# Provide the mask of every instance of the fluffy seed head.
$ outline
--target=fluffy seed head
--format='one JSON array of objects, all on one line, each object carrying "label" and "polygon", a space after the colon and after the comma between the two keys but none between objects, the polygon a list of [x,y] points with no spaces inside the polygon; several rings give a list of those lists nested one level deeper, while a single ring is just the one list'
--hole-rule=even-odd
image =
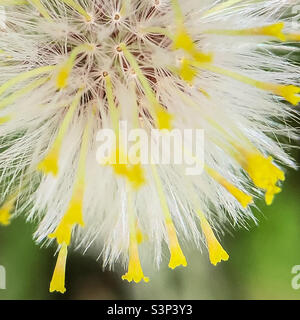
[{"label": "fluffy seed head", "polygon": [[[246,225],[248,219],[255,219],[250,208],[256,196],[264,195],[267,204],[271,204],[284,178],[283,165],[296,167],[286,151],[285,138],[294,139],[297,135],[288,124],[288,119],[296,118],[295,106],[300,102],[299,69],[289,59],[289,54],[298,50],[299,26],[288,13],[294,2],[286,0],[228,0],[222,1],[204,0],[23,0],[0,0],[1,10],[0,39],[0,130],[1,142],[0,165],[3,204],[0,213],[0,224],[9,225],[11,215],[26,212],[28,220],[37,220],[38,226],[34,236],[38,243],[57,243],[59,251],[58,258],[49,291],[65,291],[65,275],[68,247],[98,250],[105,266],[121,260],[129,269],[122,279],[136,282],[149,280],[143,273],[141,256],[151,257],[159,266],[164,245],[170,254],[169,267],[187,266],[187,261],[182,246],[184,242],[194,242],[198,247],[202,243],[207,246],[211,263],[215,264],[230,257],[217,239],[217,235],[227,224]],[[123,142],[120,121],[125,121],[129,130],[141,129],[151,143],[153,128],[166,134],[172,130],[203,129],[205,136],[204,159],[198,159],[191,144],[184,144],[184,154],[204,168],[202,175],[186,175],[186,163],[172,164],[132,162]],[[119,137],[108,155],[108,161],[104,163],[97,161],[99,130],[111,129]],[[141,154],[142,145],[137,144],[136,153]]]}]

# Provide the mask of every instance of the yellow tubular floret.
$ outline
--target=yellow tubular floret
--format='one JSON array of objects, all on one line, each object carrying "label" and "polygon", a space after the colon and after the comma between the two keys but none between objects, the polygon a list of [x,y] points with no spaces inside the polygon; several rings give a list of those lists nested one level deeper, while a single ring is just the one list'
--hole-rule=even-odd
[{"label": "yellow tubular floret", "polygon": [[49,73],[55,69],[57,67],[55,66],[43,66],[20,74],[13,78],[9,80],[0,86],[0,96],[15,85],[28,79],[33,78],[37,76],[41,75],[45,73]]},{"label": "yellow tubular floret", "polygon": [[205,56],[210,62],[211,56],[207,56],[205,55],[199,51],[198,50],[195,44],[195,43],[188,33],[184,25],[184,20],[183,15],[181,9],[177,0],[171,0],[172,5],[175,16],[176,27],[177,27],[176,33],[174,37],[172,37],[173,41],[173,45],[174,49],[181,49],[187,52],[188,53],[197,60],[202,60]]},{"label": "yellow tubular floret", "polygon": [[190,64],[206,70],[229,77],[236,80],[241,82],[255,87],[259,89],[271,92],[277,95],[283,97],[287,101],[294,105],[298,105],[300,101],[300,88],[293,85],[285,85],[269,83],[256,80],[240,74],[233,71],[228,70],[209,64],[195,62],[191,60]]},{"label": "yellow tubular floret", "polygon": [[129,282],[133,281],[137,283],[141,282],[142,280],[145,282],[149,282],[149,278],[144,276],[139,257],[137,240],[132,240],[133,236],[134,237],[131,233],[130,235],[130,239],[129,256],[129,260],[128,269],[127,273],[122,276],[122,280],[126,280]]},{"label": "yellow tubular floret", "polygon": [[110,116],[112,121],[114,130],[117,138],[116,145],[109,159],[108,160],[108,164],[110,164],[114,170],[115,174],[122,176],[130,183],[133,188],[137,189],[142,186],[145,182],[144,171],[140,163],[134,164],[130,164],[128,156],[123,149],[122,143],[119,139],[119,112],[115,103],[114,100],[113,90],[111,80],[108,74],[105,78],[105,90],[107,98],[109,109]]},{"label": "yellow tubular floret", "polygon": [[79,162],[75,179],[72,196],[67,210],[61,221],[53,233],[49,235],[49,238],[56,238],[59,244],[65,243],[68,245],[70,244],[72,229],[76,225],[84,226],[83,215],[82,211],[83,205],[85,180],[86,162],[86,156],[87,158],[89,140],[91,128],[91,119],[89,119],[86,127],[83,134]]},{"label": "yellow tubular floret", "polygon": [[286,37],[283,32],[284,24],[283,22],[279,22],[271,25],[246,29],[239,29],[235,30],[225,29],[222,30],[218,29],[213,29],[205,31],[205,33],[233,36],[267,36],[274,37],[282,41],[286,41]]},{"label": "yellow tubular floret", "polygon": [[172,126],[172,121],[173,117],[166,109],[161,106],[154,93],[147,79],[144,75],[139,66],[135,58],[128,50],[125,44],[123,43],[119,45],[122,50],[124,55],[136,74],[141,84],[145,94],[150,104],[151,108],[151,113],[155,120],[156,120],[156,124],[159,129],[165,129],[170,130]]},{"label": "yellow tubular floret", "polygon": [[205,237],[209,253],[209,257],[212,264],[215,265],[223,260],[223,261],[227,261],[229,259],[229,255],[227,253],[216,238],[212,229],[204,215],[200,210],[196,210],[199,217],[202,230]]},{"label": "yellow tubular floret", "polygon": [[92,124],[91,115],[84,130],[80,152],[78,168],[73,189],[72,197],[67,210],[59,224],[53,233],[48,235],[49,238],[56,238],[57,243],[62,246],[61,247],[56,266],[50,286],[50,292],[54,291],[58,291],[62,293],[66,290],[64,286],[65,276],[65,269],[67,253],[67,248],[70,243],[73,227],[77,225],[84,227],[83,214],[83,208],[84,188],[85,182],[86,160],[88,149],[89,141],[91,134]]},{"label": "yellow tubular floret", "polygon": [[259,188],[265,190],[265,200],[268,205],[272,204],[275,194],[279,193],[282,190],[276,185],[280,181],[284,181],[285,177],[284,172],[276,166],[273,162],[273,158],[264,156],[258,152],[245,152],[245,158],[242,163],[243,167],[250,177],[255,185]]},{"label": "yellow tubular floret", "polygon": [[65,285],[65,277],[66,263],[68,248],[67,250],[67,245],[66,243],[62,243],[58,256],[57,261],[55,268],[50,285],[49,291],[52,292],[56,291],[61,293],[65,293],[66,290]]},{"label": "yellow tubular floret", "polygon": [[26,95],[35,89],[36,89],[51,79],[48,77],[43,77],[43,78],[36,80],[21,89],[17,90],[7,97],[1,100],[0,101],[0,110],[8,106],[13,103],[20,98]]},{"label": "yellow tubular floret", "polygon": [[59,68],[56,80],[56,85],[58,89],[64,89],[68,84],[68,80],[71,72],[76,63],[76,58],[77,58],[79,54],[84,53],[92,52],[94,48],[92,45],[86,43],[81,45],[74,48],[69,57],[67,61]]},{"label": "yellow tubular floret", "polygon": [[185,257],[180,246],[176,232],[176,230],[172,220],[170,219],[171,220],[166,220],[166,225],[169,241],[169,245],[170,255],[171,253],[169,264],[169,268],[174,269],[179,266],[187,267],[187,262]]},{"label": "yellow tubular floret", "polygon": [[165,223],[168,236],[168,244],[170,252],[170,256],[169,267],[173,269],[179,266],[187,266],[187,262],[185,257],[180,246],[173,221],[171,215],[164,192],[163,188],[162,183],[156,169],[155,165],[151,165],[153,175],[158,195],[165,218]]},{"label": "yellow tubular floret", "polygon": [[188,53],[194,60],[200,62],[204,63],[208,63],[212,61],[212,54],[205,54],[199,51],[196,46],[194,42],[190,36],[187,32],[184,27],[180,27],[182,28],[178,30],[174,38],[173,46],[175,50],[181,49]]},{"label": "yellow tubular floret", "polygon": [[124,275],[122,277],[123,280],[127,280],[129,282],[133,281],[137,283],[141,281],[148,282],[149,278],[144,276],[140,261],[138,249],[138,237],[136,225],[135,218],[134,206],[132,202],[133,201],[132,197],[133,195],[129,185],[127,193],[128,210],[129,222],[130,235],[129,244],[129,257],[128,272]]},{"label": "yellow tubular floret", "polygon": [[199,51],[195,43],[191,37],[188,33],[184,25],[184,21],[180,6],[177,0],[172,0],[171,2],[175,16],[176,28],[177,28],[174,38],[172,35],[171,39],[173,40],[173,49],[177,50],[181,49],[182,50],[189,55],[189,60],[184,57],[181,60],[180,66],[178,70],[175,70],[181,78],[187,82],[187,83],[192,84],[197,75],[198,71],[194,68],[190,62],[192,60],[203,63],[210,63],[213,58],[213,54],[206,54]]},{"label": "yellow tubular floret", "polygon": [[253,200],[252,196],[248,195],[239,189],[229,182],[215,170],[207,166],[206,165],[205,169],[208,174],[216,181],[220,184],[230,193],[235,197],[242,206],[242,207],[246,208],[247,206],[253,202]]},{"label": "yellow tubular floret", "polygon": [[215,170],[210,167],[201,161],[196,157],[193,154],[190,150],[186,149],[184,149],[184,153],[191,158],[195,160],[196,160],[199,165],[203,164],[204,168],[208,175],[221,185],[230,193],[231,193],[242,206],[244,208],[248,207],[247,206],[253,202],[253,200],[252,196],[248,195],[228,181],[220,174]]},{"label": "yellow tubular floret", "polygon": [[47,174],[52,173],[55,177],[58,173],[58,167],[59,155],[60,151],[63,141],[65,135],[69,127],[76,109],[77,108],[81,98],[83,89],[79,89],[72,102],[58,132],[57,136],[50,150],[44,159],[39,163],[37,168]]},{"label": "yellow tubular floret", "polygon": [[66,243],[68,245],[70,244],[73,227],[76,225],[81,225],[79,226],[84,227],[83,215],[82,211],[83,207],[84,187],[85,186],[80,184],[78,181],[74,187],[73,194],[71,199],[67,210],[63,217],[58,226],[53,233],[48,235],[49,238],[56,238],[58,244]]}]

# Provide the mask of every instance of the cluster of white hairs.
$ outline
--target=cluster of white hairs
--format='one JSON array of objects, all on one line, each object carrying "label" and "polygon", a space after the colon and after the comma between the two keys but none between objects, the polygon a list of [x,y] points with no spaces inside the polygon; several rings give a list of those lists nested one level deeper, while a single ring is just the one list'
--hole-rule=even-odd
[{"label": "cluster of white hairs", "polygon": [[[217,234],[229,225],[246,225],[249,219],[256,221],[250,208],[255,198],[265,194],[266,203],[271,204],[275,194],[280,192],[280,181],[284,180],[283,166],[296,167],[287,152],[288,143],[298,137],[288,121],[297,119],[296,107],[300,100],[299,76],[300,70],[288,57],[298,50],[297,43],[300,39],[297,12],[292,8],[298,1],[284,0],[55,0],[0,0],[0,147],[1,223],[9,224],[11,218],[22,213],[39,224],[34,236],[38,243],[57,243],[60,252],[49,290],[65,292],[65,271],[68,245],[86,250],[96,244],[105,266],[111,267],[119,260],[129,269],[122,279],[136,282],[149,280],[142,271],[140,256],[150,257],[159,266],[163,251],[170,252],[170,268],[188,265],[180,245],[191,242],[200,247],[202,243],[207,246],[211,262],[215,264],[229,257],[217,239]],[[129,129],[141,128],[149,133],[152,129],[203,129],[205,133],[205,161],[203,174],[199,176],[186,176],[185,165],[140,164],[136,163],[101,165],[96,161],[97,133],[100,129],[111,128],[117,133],[119,120],[127,121]],[[119,141],[111,155],[126,156]]]}]

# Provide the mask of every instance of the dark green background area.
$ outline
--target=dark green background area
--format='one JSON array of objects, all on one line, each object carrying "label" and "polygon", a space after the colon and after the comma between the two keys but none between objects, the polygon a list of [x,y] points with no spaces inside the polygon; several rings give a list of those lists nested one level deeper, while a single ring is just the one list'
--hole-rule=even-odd
[{"label": "dark green background area", "polygon": [[[294,276],[291,272],[293,265],[300,265],[300,216],[299,203],[300,172],[289,169],[282,193],[277,196],[272,206],[266,206],[261,199],[258,203],[259,209],[255,212],[260,221],[258,226],[252,224],[249,230],[240,229],[222,239],[222,243],[230,255],[230,261],[221,263],[216,267],[210,265],[206,251],[201,252],[190,249],[185,251],[188,262],[188,267],[171,270],[167,268],[168,258],[165,257],[159,272],[150,266],[145,266],[145,274],[151,278],[149,284],[130,284],[121,280],[122,270],[111,272],[102,270],[101,261],[96,262],[94,258],[89,256],[84,256],[76,252],[70,252],[67,264],[66,282],[67,290],[65,295],[48,293],[48,289],[56,259],[54,248],[41,248],[33,243],[32,236],[35,226],[25,222],[22,217],[15,219],[9,227],[0,227],[0,265],[5,266],[7,274],[7,290],[0,290],[0,299],[150,299],[154,298],[159,299],[300,299],[300,291],[292,288],[291,281]],[[300,158],[298,153],[295,158]]]}]

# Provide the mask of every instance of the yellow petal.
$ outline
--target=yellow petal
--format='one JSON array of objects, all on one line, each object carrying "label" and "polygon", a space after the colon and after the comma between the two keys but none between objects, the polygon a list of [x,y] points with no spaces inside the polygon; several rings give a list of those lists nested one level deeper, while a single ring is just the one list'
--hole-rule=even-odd
[{"label": "yellow petal", "polygon": [[131,237],[131,240],[129,252],[129,260],[128,271],[126,274],[122,276],[122,280],[126,280],[129,282],[133,281],[137,283],[142,281],[143,280],[145,282],[149,282],[149,278],[144,276],[139,257],[137,242],[136,235],[134,236],[136,237]]},{"label": "yellow petal", "polygon": [[236,187],[228,181],[216,171],[211,168],[207,167],[206,166],[206,170],[209,175],[220,184],[238,200],[241,205],[245,208],[250,204],[251,204],[253,200],[252,196],[249,195],[245,193]]},{"label": "yellow petal", "polygon": [[265,199],[267,204],[270,205],[272,202],[275,194],[279,193],[281,190],[276,184],[280,181],[284,181],[285,179],[284,172],[277,167],[273,163],[273,157],[265,157],[257,152],[250,152],[246,157],[246,161],[244,165],[244,168],[248,173],[253,182],[257,187],[262,189],[266,191]]},{"label": "yellow petal", "polygon": [[52,292],[56,291],[61,293],[65,293],[66,290],[65,285],[65,271],[66,267],[67,251],[67,246],[64,242],[61,246],[57,260],[57,261],[53,275],[50,285],[50,287],[49,291]]},{"label": "yellow petal", "polygon": [[300,102],[300,87],[298,87],[291,85],[286,86],[282,85],[278,85],[274,90],[275,93],[281,96],[287,101],[291,103],[292,105],[297,106]]},{"label": "yellow petal", "polygon": [[215,265],[223,260],[223,261],[227,261],[229,259],[229,255],[227,253],[216,238],[211,227],[210,226],[208,222],[202,213],[200,213],[200,219],[201,227],[205,236],[209,252],[209,257],[212,264]]},{"label": "yellow petal", "polygon": [[167,223],[167,229],[169,240],[170,260],[168,265],[171,269],[175,269],[176,267],[181,266],[185,267],[187,266],[187,262],[185,257],[179,244],[175,228],[173,222],[169,221]]},{"label": "yellow petal", "polygon": [[72,232],[73,227],[77,224],[83,227],[84,226],[83,215],[83,209],[82,211],[83,203],[83,195],[84,193],[83,188],[76,187],[74,192],[67,211],[66,212],[61,221],[53,233],[48,235],[49,238],[56,238],[58,244],[66,243],[68,246],[70,243]]}]

